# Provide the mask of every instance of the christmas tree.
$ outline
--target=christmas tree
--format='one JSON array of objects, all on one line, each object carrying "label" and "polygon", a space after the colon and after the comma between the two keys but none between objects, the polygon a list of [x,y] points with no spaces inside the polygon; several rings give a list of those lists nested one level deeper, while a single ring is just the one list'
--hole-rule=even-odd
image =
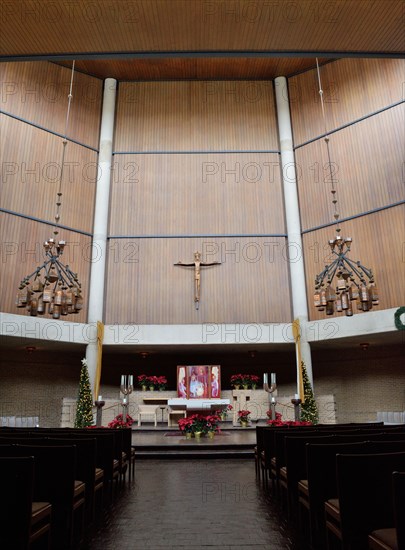
[{"label": "christmas tree", "polygon": [[80,376],[79,390],[74,427],[77,428],[84,428],[93,425],[93,403],[89,377],[86,359],[81,359],[82,365]]},{"label": "christmas tree", "polygon": [[312,387],[307,374],[305,363],[301,360],[301,365],[303,381],[304,393],[304,400],[301,406],[301,412],[300,417],[301,421],[308,421],[313,423],[311,424],[317,424],[319,415],[318,414],[317,406],[314,397]]}]

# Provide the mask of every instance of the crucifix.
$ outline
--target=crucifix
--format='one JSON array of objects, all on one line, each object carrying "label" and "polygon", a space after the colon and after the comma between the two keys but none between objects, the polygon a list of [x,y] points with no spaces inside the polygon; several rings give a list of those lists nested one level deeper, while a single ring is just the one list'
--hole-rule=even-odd
[{"label": "crucifix", "polygon": [[217,261],[208,263],[201,262],[201,253],[197,251],[194,254],[194,262],[190,263],[184,263],[180,261],[174,264],[175,266],[188,267],[194,267],[194,279],[195,283],[194,287],[195,291],[194,301],[196,310],[200,309],[199,308],[200,295],[201,273],[201,268],[215,265],[219,265],[222,263]]}]

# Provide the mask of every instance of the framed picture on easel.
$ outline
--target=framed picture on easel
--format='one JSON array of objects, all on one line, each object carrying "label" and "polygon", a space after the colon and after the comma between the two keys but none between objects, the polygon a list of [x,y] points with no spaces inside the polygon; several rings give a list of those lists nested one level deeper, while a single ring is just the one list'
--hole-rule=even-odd
[{"label": "framed picture on easel", "polygon": [[186,366],[177,366],[177,379],[178,397],[189,399],[202,399],[219,398],[221,393],[220,372],[220,365],[191,365]]}]

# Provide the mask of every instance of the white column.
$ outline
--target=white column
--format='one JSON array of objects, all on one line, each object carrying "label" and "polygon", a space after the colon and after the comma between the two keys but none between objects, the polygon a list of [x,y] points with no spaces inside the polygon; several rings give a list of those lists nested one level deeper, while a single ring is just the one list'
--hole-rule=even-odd
[{"label": "white column", "polygon": [[[297,184],[295,158],[293,148],[292,132],[287,81],[285,77],[277,77],[275,81],[275,88],[278,119],[278,129],[280,145],[286,221],[288,242],[289,264],[292,292],[292,302],[294,319],[299,319],[302,328],[308,320],[308,312],[303,253]],[[302,330],[301,343],[302,360],[305,362],[307,373],[313,387],[311,352],[309,344],[304,340],[305,330]]]},{"label": "white column", "polygon": [[[103,321],[105,271],[106,267],[107,237],[111,172],[112,156],[112,148],[114,124],[116,92],[117,81],[111,78],[107,78],[104,85],[103,106],[102,111],[96,191],[91,262],[88,314],[88,323],[96,325],[97,321]],[[91,386],[94,393],[97,359],[97,339],[93,339],[86,347],[86,356]]]}]

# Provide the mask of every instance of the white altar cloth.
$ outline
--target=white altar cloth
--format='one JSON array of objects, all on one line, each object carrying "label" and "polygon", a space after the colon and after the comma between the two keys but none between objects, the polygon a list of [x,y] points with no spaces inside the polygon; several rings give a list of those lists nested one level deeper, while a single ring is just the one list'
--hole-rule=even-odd
[{"label": "white altar cloth", "polygon": [[188,410],[205,410],[209,411],[214,408],[218,409],[222,409],[231,403],[229,399],[193,399],[177,398],[173,398],[168,400],[168,405],[173,409],[182,409],[186,408]]}]

